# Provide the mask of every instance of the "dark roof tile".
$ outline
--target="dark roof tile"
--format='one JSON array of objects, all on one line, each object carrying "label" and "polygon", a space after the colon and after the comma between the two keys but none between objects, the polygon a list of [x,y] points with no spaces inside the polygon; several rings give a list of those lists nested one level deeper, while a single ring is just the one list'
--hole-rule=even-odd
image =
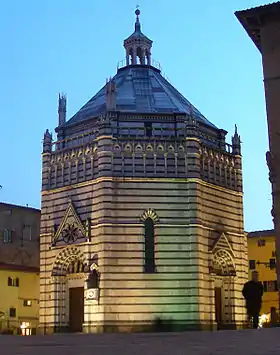
[{"label": "dark roof tile", "polygon": [[[158,113],[162,114],[179,113],[192,114],[198,121],[215,128],[215,126],[211,123],[181,94],[161,75],[159,70],[151,66],[133,65],[135,66],[129,66],[119,69],[114,78],[116,85],[116,110],[121,112],[130,113]],[[74,124],[95,117],[105,112],[106,108],[106,85],[101,90],[86,103],[66,124]]]},{"label": "dark roof tile", "polygon": [[260,231],[253,231],[248,233],[247,236],[249,238],[265,237],[270,236],[274,236],[275,234],[274,235],[274,230],[262,230]]}]

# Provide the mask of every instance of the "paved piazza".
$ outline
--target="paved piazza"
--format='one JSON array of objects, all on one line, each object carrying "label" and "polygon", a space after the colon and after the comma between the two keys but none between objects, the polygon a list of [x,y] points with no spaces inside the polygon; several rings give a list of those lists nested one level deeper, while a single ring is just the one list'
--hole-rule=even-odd
[{"label": "paved piazza", "polygon": [[34,336],[30,337],[10,336],[4,335],[0,336],[0,344],[1,354],[6,355],[89,355],[169,355],[184,355],[201,354],[205,355],[216,354],[222,354],[229,355],[234,354],[243,355],[260,354],[265,355],[276,354],[280,354],[280,328],[270,329],[235,331],[205,332],[172,333],[142,334],[100,334],[96,335],[74,334],[70,334],[47,336]]}]

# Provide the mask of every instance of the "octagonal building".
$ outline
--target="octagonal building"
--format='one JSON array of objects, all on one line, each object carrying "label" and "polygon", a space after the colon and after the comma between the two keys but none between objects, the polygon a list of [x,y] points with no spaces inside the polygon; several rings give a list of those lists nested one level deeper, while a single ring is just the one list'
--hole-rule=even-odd
[{"label": "octagonal building", "polygon": [[244,321],[245,315],[241,290],[247,278],[247,256],[243,222],[242,174],[240,138],[236,130],[229,145],[226,141],[226,131],[215,126],[162,76],[161,71],[153,65],[151,55],[152,41],[142,33],[139,17],[140,11],[136,10],[135,31],[124,42],[126,57],[125,65],[70,119],[66,121],[66,96],[59,95],[57,138],[55,142],[47,129],[44,135],[42,161],[41,270],[40,322],[42,331],[48,333],[68,330],[80,332],[124,331],[210,329],[238,326]]}]

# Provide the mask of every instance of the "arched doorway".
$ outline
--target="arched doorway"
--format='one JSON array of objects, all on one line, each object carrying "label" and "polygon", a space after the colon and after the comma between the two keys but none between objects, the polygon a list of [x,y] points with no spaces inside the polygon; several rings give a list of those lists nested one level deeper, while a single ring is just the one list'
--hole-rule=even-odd
[{"label": "arched doorway", "polygon": [[53,276],[55,297],[57,301],[55,305],[55,311],[56,317],[55,321],[57,329],[65,327],[66,323],[69,331],[76,332],[83,332],[84,314],[84,288],[85,282],[88,277],[89,268],[82,252],[77,248],[64,248],[57,256],[53,265],[52,278]]},{"label": "arched doorway", "polygon": [[215,313],[215,320],[218,329],[222,329],[231,326],[234,322],[234,311],[232,295],[234,287],[234,277],[236,274],[234,262],[232,256],[229,251],[222,249],[216,249],[213,255],[212,260],[212,265],[211,272],[213,277],[214,283],[214,291]]}]

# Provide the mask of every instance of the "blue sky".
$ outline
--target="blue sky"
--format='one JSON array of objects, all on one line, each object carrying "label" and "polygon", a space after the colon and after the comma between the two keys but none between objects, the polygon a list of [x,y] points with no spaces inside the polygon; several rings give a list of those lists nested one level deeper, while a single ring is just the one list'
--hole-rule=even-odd
[{"label": "blue sky", "polygon": [[[0,201],[40,207],[42,137],[46,127],[53,131],[57,124],[57,97],[59,92],[67,92],[67,114],[69,118],[104,85],[106,78],[115,74],[118,61],[124,59],[123,39],[132,33],[135,19],[134,12],[137,2],[129,0],[79,0],[42,1],[34,0],[15,0],[1,2],[0,38],[2,49],[0,64],[1,85],[0,89],[1,127],[0,134],[2,150],[1,158]],[[246,231],[271,228],[271,192],[265,158],[268,142],[262,72],[261,56],[235,17],[234,11],[262,5],[265,1],[239,0],[202,0],[198,1],[182,0],[167,1],[153,0],[139,0],[142,31],[154,41],[152,53],[153,59],[160,62],[165,74],[172,84],[202,112],[213,123],[229,132],[229,140],[237,123],[243,144],[244,211]]]}]

